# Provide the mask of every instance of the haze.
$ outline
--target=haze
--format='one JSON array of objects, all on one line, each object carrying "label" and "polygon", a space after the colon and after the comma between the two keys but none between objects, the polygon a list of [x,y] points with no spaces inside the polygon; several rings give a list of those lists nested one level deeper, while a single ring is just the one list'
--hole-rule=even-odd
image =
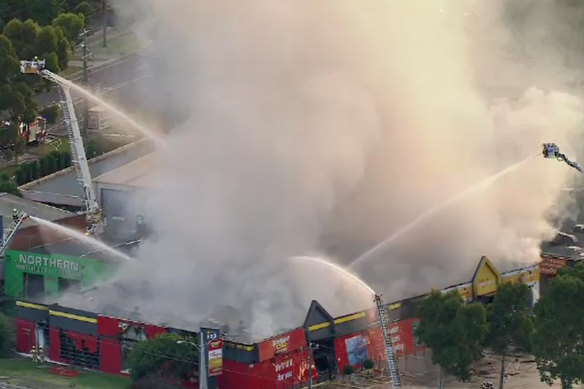
[{"label": "haze", "polygon": [[[125,297],[141,308],[199,321],[224,304],[240,309],[253,334],[266,335],[291,323],[301,323],[310,299],[316,299],[334,314],[343,314],[371,305],[368,294],[327,268],[288,262],[289,256],[317,254],[328,255],[345,264],[425,211],[493,173],[540,151],[542,142],[555,142],[570,156],[572,139],[582,135],[582,102],[560,77],[566,64],[564,48],[550,40],[533,38],[542,32],[533,26],[554,25],[559,21],[546,19],[545,3],[522,2],[530,11],[518,30],[516,19],[508,20],[508,4],[500,1],[320,1],[264,0],[234,1],[150,0],[132,4],[143,7],[145,20],[154,17],[156,28],[154,48],[152,101],[170,109],[183,123],[172,131],[170,151],[160,152],[160,168],[153,174],[157,189],[141,194],[136,201],[147,210],[146,219],[152,222],[159,238],[142,246],[140,257],[145,266],[122,272],[118,281],[126,286],[147,285],[148,297],[137,292]],[[561,188],[573,178],[582,179],[563,164],[537,159],[483,193],[447,210],[359,269],[360,275],[389,301],[468,279],[482,254],[501,264],[536,263],[540,241],[552,237],[556,226],[548,220],[561,220],[572,212],[568,202],[558,201]]]}]

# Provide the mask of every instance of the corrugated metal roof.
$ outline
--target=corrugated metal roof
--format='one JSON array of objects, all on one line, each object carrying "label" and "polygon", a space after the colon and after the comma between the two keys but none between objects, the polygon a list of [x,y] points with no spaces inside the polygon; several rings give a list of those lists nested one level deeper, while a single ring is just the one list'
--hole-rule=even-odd
[{"label": "corrugated metal roof", "polygon": [[[32,216],[35,216],[48,221],[54,221],[73,216],[75,215],[74,213],[54,207],[28,200],[20,197],[5,193],[0,193],[0,215],[9,220],[8,220],[3,224],[8,225],[12,217],[13,209],[17,209],[25,212]],[[31,226],[37,224],[31,221],[24,221],[23,227]]]},{"label": "corrugated metal roof", "polygon": [[122,166],[112,170],[98,177],[94,178],[94,183],[99,184],[120,185],[132,187],[150,187],[152,184],[151,174],[158,163],[158,153],[151,153]]},{"label": "corrugated metal roof", "polygon": [[[89,166],[92,177],[97,177],[137,159],[153,151],[153,145],[148,139],[143,139],[138,141],[124,146],[95,158],[89,159]],[[33,192],[50,193],[75,196],[82,198],[83,194],[82,185],[77,181],[77,177],[74,166],[71,167],[21,186],[20,189],[25,197],[27,191]]]}]

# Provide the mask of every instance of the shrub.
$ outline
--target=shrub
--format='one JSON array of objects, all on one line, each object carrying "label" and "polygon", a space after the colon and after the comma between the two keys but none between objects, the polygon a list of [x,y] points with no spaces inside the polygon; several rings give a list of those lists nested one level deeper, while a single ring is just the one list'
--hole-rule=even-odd
[{"label": "shrub", "polygon": [[52,105],[42,109],[39,114],[46,119],[48,124],[53,124],[57,123],[57,122],[61,116],[61,108],[57,105]]},{"label": "shrub", "polygon": [[350,375],[354,373],[354,367],[351,365],[345,365],[343,369],[343,374],[346,375]]},{"label": "shrub", "polygon": [[374,362],[370,359],[368,359],[363,362],[363,368],[366,369],[370,369],[374,368]]}]

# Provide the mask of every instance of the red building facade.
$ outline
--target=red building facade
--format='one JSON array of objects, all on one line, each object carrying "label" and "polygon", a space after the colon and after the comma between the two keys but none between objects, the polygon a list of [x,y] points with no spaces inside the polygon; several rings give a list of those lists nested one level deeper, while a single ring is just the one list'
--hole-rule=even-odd
[{"label": "red building facade", "polygon": [[[223,373],[216,378],[218,388],[249,389],[274,389],[295,388],[307,383],[310,372],[314,383],[328,379],[340,373],[346,364],[358,367],[368,358],[385,367],[385,348],[376,310],[364,311],[338,318],[333,318],[314,300],[303,326],[253,344],[224,342],[223,357]],[[82,311],[55,305],[50,306],[19,301],[17,305],[17,351],[28,355],[34,345],[43,347],[48,358],[52,361],[99,370],[107,373],[125,375],[129,374],[127,356],[134,344],[166,332],[175,332],[175,329]],[[390,330],[399,357],[417,351],[413,334],[413,318],[395,320]],[[309,352],[312,366],[309,370]]]}]

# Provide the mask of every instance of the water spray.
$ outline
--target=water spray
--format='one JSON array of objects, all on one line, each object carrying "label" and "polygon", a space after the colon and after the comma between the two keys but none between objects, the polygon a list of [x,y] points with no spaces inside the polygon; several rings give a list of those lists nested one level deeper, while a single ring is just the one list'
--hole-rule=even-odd
[{"label": "water spray", "polygon": [[83,233],[78,231],[52,222],[33,216],[29,216],[30,219],[41,225],[52,229],[76,239],[83,243],[107,253],[119,259],[130,262],[134,262],[135,260],[127,255],[117,250],[98,240],[86,235]]},{"label": "water spray", "polygon": [[369,285],[358,277],[342,267],[330,261],[320,257],[304,256],[291,257],[292,260],[299,260],[315,262],[316,263],[327,266],[358,284],[373,295],[378,313],[386,353],[388,366],[392,382],[392,387],[395,388],[401,387],[401,383],[399,373],[391,340],[389,328],[389,321],[386,310],[385,304],[382,298],[381,294],[377,294]]},{"label": "water spray", "polygon": [[418,216],[411,222],[400,229],[383,241],[379,243],[363,254],[355,259],[349,264],[349,268],[353,268],[363,262],[373,257],[374,254],[385,249],[394,243],[398,238],[419,226],[421,224],[440,212],[445,209],[476,193],[489,187],[502,177],[516,170],[535,157],[539,156],[539,153],[514,164],[487,178],[475,184],[444,202],[437,205],[426,211]]}]

